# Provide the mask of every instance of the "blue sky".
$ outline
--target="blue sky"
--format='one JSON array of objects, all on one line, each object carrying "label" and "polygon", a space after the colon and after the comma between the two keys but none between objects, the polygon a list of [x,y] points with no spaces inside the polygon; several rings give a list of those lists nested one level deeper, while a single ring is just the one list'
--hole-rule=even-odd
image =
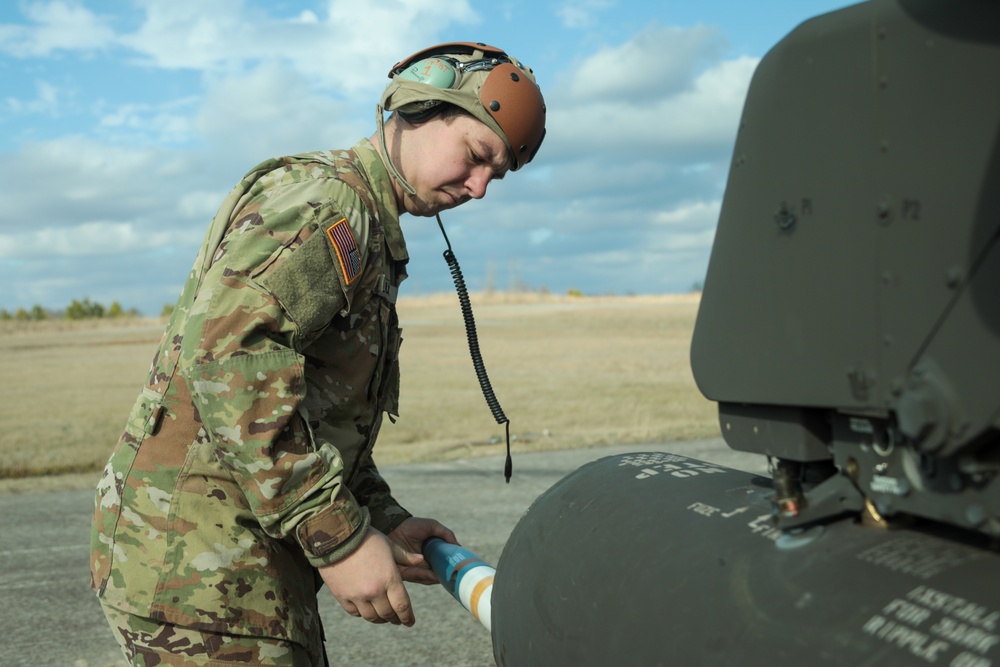
[{"label": "blue sky", "polygon": [[[83,297],[155,315],[176,299],[212,215],[227,191],[253,166],[269,156],[349,146],[374,131],[374,108],[392,64],[425,46],[450,41],[482,41],[505,49],[535,70],[549,110],[546,140],[533,163],[490,187],[488,196],[442,215],[470,289],[524,287],[557,293],[632,294],[687,292],[704,277],[743,99],[756,63],[772,45],[805,19],[852,3],[833,0],[688,1],[628,2],[621,0],[468,2],[463,0],[321,1],[197,0],[9,0],[0,8],[0,308],[61,308]],[[403,217],[403,226],[412,259],[404,294],[450,291],[450,276],[441,256],[445,245],[433,219]]]}]

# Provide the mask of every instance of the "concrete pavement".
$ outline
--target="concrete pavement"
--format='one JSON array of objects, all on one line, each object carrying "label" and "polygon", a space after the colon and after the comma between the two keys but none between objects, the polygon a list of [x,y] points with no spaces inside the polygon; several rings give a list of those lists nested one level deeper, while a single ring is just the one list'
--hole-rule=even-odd
[{"label": "concrete pavement", "polygon": [[[73,667],[102,667],[125,664],[88,583],[89,527],[94,500],[91,490],[0,496],[0,515],[3,526],[0,565],[0,664],[16,667],[62,666]],[[497,564],[507,538],[529,505],[554,483],[583,464],[609,455],[645,451],[670,452],[753,472],[765,473],[765,458],[731,451],[720,438],[703,441],[572,450],[514,455],[514,475],[509,485],[503,482],[503,459],[495,456],[434,463],[391,466],[381,469],[397,498],[415,514],[437,518],[454,530],[465,546],[490,563]],[[494,664],[489,633],[440,586],[425,587],[409,585],[418,623],[412,628],[370,624],[345,614],[331,595],[321,595],[321,609],[328,641],[327,648],[331,664],[358,667],[411,666],[488,667]]]}]

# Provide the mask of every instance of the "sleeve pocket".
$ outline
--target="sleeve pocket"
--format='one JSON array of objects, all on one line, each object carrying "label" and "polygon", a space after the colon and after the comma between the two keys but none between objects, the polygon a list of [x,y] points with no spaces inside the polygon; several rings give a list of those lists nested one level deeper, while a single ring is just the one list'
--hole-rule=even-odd
[{"label": "sleeve pocket", "polygon": [[305,336],[324,329],[338,312],[348,305],[346,291],[340,279],[339,269],[335,266],[323,234],[315,233],[295,250],[289,251],[289,256],[271,267],[262,275],[254,277],[261,286],[275,296],[281,306],[298,328],[300,335]]}]

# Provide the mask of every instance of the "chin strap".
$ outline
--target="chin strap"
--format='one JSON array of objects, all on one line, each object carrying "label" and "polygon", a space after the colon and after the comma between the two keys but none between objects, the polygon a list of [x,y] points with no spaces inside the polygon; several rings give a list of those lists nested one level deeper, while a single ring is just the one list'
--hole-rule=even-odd
[{"label": "chin strap", "polygon": [[415,196],[417,191],[407,182],[399,172],[394,164],[388,151],[384,128],[384,109],[380,103],[376,108],[376,122],[377,132],[384,161],[394,179],[410,196]]}]

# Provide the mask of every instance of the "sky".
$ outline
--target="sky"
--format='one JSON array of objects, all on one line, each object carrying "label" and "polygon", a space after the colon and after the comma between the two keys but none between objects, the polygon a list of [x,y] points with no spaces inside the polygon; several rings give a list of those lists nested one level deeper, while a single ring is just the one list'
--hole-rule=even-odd
[{"label": "sky", "polygon": [[[534,70],[547,104],[547,135],[533,163],[489,186],[486,198],[443,213],[442,218],[470,290],[511,289],[602,295],[688,293],[704,279],[744,97],[757,62],[774,44],[805,19],[852,4],[841,0],[579,0],[498,0],[488,3],[463,0],[5,0],[0,12],[0,309],[59,309],[84,298],[156,315],[177,299],[216,207],[246,172],[266,158],[316,150],[347,148],[375,131],[375,107],[394,63],[427,46],[452,41],[479,41],[504,49]],[[411,258],[404,296],[450,291],[453,283],[441,254],[446,246],[434,219],[403,216],[402,226]]]}]

